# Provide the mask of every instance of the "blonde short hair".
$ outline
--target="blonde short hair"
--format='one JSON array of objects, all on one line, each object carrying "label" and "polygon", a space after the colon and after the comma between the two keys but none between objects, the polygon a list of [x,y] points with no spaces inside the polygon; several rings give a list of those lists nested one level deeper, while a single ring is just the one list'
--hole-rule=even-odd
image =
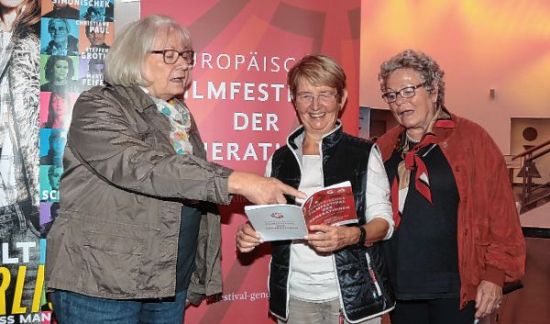
[{"label": "blonde short hair", "polygon": [[292,99],[295,99],[297,88],[301,80],[302,81],[306,81],[315,86],[328,86],[337,90],[337,97],[339,101],[342,99],[346,85],[346,76],[342,67],[332,58],[325,55],[318,54],[316,55],[309,55],[305,56],[292,67],[288,73],[287,78],[287,83],[289,87]]}]

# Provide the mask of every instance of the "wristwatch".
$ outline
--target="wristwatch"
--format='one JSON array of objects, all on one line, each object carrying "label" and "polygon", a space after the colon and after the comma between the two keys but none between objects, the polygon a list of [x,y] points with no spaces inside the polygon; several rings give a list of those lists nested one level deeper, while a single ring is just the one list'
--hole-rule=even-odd
[{"label": "wristwatch", "polygon": [[359,228],[360,232],[359,240],[357,244],[362,245],[364,246],[366,242],[367,234],[366,236],[366,231],[364,227],[360,225],[358,228]]}]

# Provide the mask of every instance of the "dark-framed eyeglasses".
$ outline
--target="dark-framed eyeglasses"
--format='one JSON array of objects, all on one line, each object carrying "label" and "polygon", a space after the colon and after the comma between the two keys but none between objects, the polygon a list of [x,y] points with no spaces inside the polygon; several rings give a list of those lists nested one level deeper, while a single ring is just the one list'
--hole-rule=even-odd
[{"label": "dark-framed eyeglasses", "polygon": [[169,64],[175,64],[180,56],[181,56],[186,63],[186,64],[190,66],[194,64],[194,54],[195,54],[193,50],[185,50],[181,52],[178,51],[173,49],[165,49],[163,50],[154,50],[150,51],[150,53],[155,54],[162,54],[163,56],[164,63]]},{"label": "dark-framed eyeglasses", "polygon": [[403,98],[410,98],[416,95],[416,89],[417,89],[426,85],[426,83],[424,82],[414,86],[408,86],[401,89],[397,91],[389,91],[382,94],[382,97],[387,104],[392,103],[396,101],[398,97],[398,95],[402,97]]}]

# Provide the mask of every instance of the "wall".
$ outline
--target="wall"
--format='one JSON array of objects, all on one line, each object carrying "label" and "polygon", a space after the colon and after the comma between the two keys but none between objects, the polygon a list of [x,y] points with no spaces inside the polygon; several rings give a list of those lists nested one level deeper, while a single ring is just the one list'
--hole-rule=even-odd
[{"label": "wall", "polygon": [[[446,72],[446,103],[449,110],[480,123],[491,135],[505,155],[510,153],[511,117],[541,118],[550,116],[550,93],[547,80],[550,73],[550,3],[546,0],[486,0],[482,1],[464,0],[445,1],[429,0],[398,0],[372,1],[362,0],[361,39],[360,106],[387,107],[380,97],[377,75],[380,63],[405,48],[412,48],[426,52],[436,60]],[[489,95],[490,89],[495,89],[495,98],[491,99]]]},{"label": "wall", "polygon": [[140,15],[140,10],[141,0],[115,0],[115,18],[116,16],[115,24],[115,28],[120,31],[125,25],[132,21],[139,19]]}]

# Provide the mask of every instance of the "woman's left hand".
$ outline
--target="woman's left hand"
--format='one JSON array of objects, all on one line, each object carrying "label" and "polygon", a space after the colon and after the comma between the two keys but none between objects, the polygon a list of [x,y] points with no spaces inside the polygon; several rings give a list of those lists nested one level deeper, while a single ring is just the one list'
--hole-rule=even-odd
[{"label": "woman's left hand", "polygon": [[317,252],[333,252],[342,248],[357,242],[359,237],[359,229],[356,227],[339,226],[319,225],[313,225],[309,228],[314,234],[308,234],[305,239],[307,240],[309,245]]},{"label": "woman's left hand", "polygon": [[502,288],[496,284],[482,279],[477,289],[477,293],[475,301],[475,305],[476,309],[475,318],[477,319],[482,318],[491,314],[499,308],[502,301]]}]

